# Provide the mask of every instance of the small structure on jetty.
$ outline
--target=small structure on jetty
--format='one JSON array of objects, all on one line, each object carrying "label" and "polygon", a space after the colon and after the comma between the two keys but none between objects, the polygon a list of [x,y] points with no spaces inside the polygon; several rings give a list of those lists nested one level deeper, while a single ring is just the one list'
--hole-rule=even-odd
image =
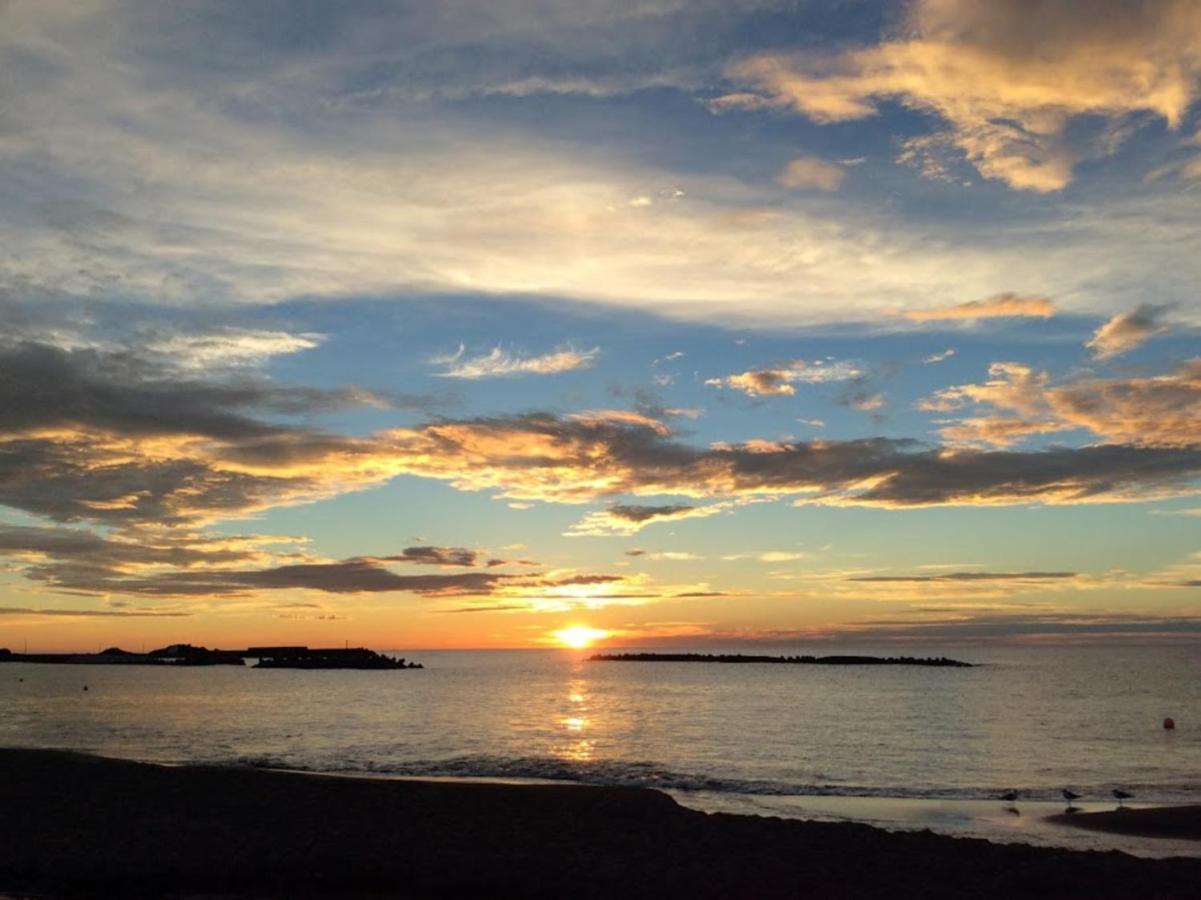
[{"label": "small structure on jetty", "polygon": [[245,661],[241,652],[211,649],[187,644],[175,644],[149,652],[149,657],[179,666],[201,666],[224,665],[245,666]]},{"label": "small structure on jetty", "polygon": [[639,653],[596,654],[588,658],[592,661],[643,662],[743,663],[822,665],[875,665],[971,668],[974,664],[944,657],[881,657],[854,655],[836,655],[820,657],[808,655],[800,656],[778,656],[731,654],[671,653]]}]

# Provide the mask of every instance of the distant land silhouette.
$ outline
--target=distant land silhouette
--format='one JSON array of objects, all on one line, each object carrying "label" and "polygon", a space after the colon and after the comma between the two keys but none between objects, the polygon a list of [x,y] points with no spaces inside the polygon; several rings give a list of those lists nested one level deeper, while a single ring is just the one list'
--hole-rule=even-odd
[{"label": "distant land silhouette", "polygon": [[305,646],[277,646],[249,647],[244,650],[220,650],[186,644],[176,644],[144,653],[134,653],[115,646],[94,654],[60,653],[16,653],[0,647],[0,662],[17,662],[77,665],[145,665],[202,666],[223,665],[244,666],[246,659],[256,659],[256,668],[395,670],[424,668],[421,664],[391,657],[363,648],[337,648],[311,649]]},{"label": "distant land silhouette", "polygon": [[779,656],[732,654],[668,653],[647,653],[594,654],[589,661],[643,662],[747,663],[818,665],[877,665],[943,667],[974,667],[974,664],[945,657],[882,657],[855,655],[809,656]]}]

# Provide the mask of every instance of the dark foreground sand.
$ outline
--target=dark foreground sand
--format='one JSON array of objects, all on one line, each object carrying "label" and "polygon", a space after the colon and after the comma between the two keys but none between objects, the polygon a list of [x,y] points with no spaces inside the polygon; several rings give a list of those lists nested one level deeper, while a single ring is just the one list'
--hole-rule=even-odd
[{"label": "dark foreground sand", "polygon": [[[1139,809],[1119,809],[1102,812],[1063,814],[1048,817],[1048,821],[1099,832],[1154,838],[1201,841],[1201,806],[1193,805]],[[1201,884],[1197,890],[1201,896]]]},{"label": "dark foreground sand", "polygon": [[0,753],[0,894],[46,897],[445,897],[471,895],[539,897],[1064,897],[1195,897],[1201,884],[1201,860],[1147,860],[1116,853],[1080,853],[911,833],[891,834],[862,825],[801,822],[694,812],[655,791],[564,786],[518,786],[338,779],[275,772],[205,768],[164,768],[56,752],[4,750]]}]

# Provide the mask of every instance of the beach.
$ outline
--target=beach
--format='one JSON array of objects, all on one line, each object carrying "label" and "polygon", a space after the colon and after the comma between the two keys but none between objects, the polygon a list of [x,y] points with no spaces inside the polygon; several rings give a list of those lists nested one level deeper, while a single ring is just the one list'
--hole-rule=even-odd
[{"label": "beach", "polygon": [[660,896],[744,897],[811,896],[959,897],[1066,896],[1190,896],[1201,881],[1201,859],[1139,859],[1120,853],[1087,853],[946,837],[925,832],[889,832],[853,823],[821,823],[697,812],[683,808],[661,792],[646,789],[565,785],[510,785],[330,777],[242,768],[157,766],[55,751],[2,750],[0,759],[0,893],[37,897],[433,897],[475,895],[539,897]]}]

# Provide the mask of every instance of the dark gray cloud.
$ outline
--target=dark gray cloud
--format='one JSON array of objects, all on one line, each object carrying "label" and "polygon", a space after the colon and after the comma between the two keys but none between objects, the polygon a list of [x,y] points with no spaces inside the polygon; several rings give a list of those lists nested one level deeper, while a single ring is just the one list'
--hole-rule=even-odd
[{"label": "dark gray cloud", "polygon": [[406,592],[428,595],[461,595],[490,594],[496,585],[512,580],[515,576],[491,572],[469,572],[448,574],[399,575],[371,559],[354,558],[340,561],[290,564],[258,569],[185,569],[133,574],[99,567],[65,564],[31,568],[27,574],[53,589],[89,593],[117,593],[131,595],[173,597],[242,595],[265,590],[313,590],[336,594],[359,593]]},{"label": "dark gray cloud", "polygon": [[[423,565],[473,567],[482,564],[481,556],[477,551],[465,548],[438,547],[421,545],[406,548],[398,554],[381,557],[381,560],[389,562],[405,562]],[[488,565],[504,564],[502,560],[487,560]]]},{"label": "dark gray cloud", "polygon": [[397,554],[378,557],[380,562],[401,563],[447,567],[481,567],[493,568],[506,565],[537,566],[538,562],[528,559],[513,559],[489,556],[475,549],[418,545],[406,548]]},{"label": "dark gray cloud", "polygon": [[1000,639],[1035,640],[1043,638],[1068,639],[1074,637],[1084,639],[1143,639],[1152,640],[1177,638],[1194,640],[1201,632],[1201,616],[1170,616],[1158,617],[1135,614],[1113,615],[1098,614],[1030,613],[959,615],[953,618],[908,620],[902,618],[873,620],[846,633],[849,638],[880,640],[896,639],[903,640],[967,640]]},{"label": "dark gray cloud", "polygon": [[162,617],[173,618],[188,617],[193,614],[187,612],[169,611],[133,610],[75,609],[35,608],[13,607],[0,607],[0,616],[9,615],[25,615],[55,617],[107,617],[130,618],[155,618]]},{"label": "dark gray cloud", "polygon": [[250,410],[296,415],[356,405],[372,401],[374,396],[356,388],[327,390],[280,385],[261,379],[242,378],[228,381],[206,381],[188,377],[127,350],[107,352],[89,348],[69,350],[42,343],[27,342],[0,347],[0,433],[68,423],[130,435],[186,434],[226,440],[261,438],[289,433],[288,429],[266,423],[244,414]]},{"label": "dark gray cloud", "polygon": [[616,504],[607,508],[608,515],[628,521],[639,523],[646,522],[659,518],[668,518],[677,517],[682,513],[698,508],[693,505],[687,504],[661,505],[662,506],[646,505]]},{"label": "dark gray cloud", "polygon": [[846,579],[853,582],[888,583],[894,582],[907,583],[1000,581],[1046,581],[1070,579],[1079,576],[1074,572],[984,572],[962,571],[938,574],[918,575],[899,575],[857,576]]},{"label": "dark gray cloud", "polygon": [[[337,561],[279,563],[279,554],[267,554],[262,548],[276,539],[185,532],[167,529],[128,531],[105,536],[79,528],[0,526],[0,556],[16,560],[25,576],[59,592],[85,594],[116,594],[167,597],[243,595],[259,591],[312,590],[335,594],[401,592],[432,596],[488,596],[507,586],[541,592],[569,586],[622,582],[623,576],[600,573],[544,574],[536,572],[513,573],[498,571],[510,561],[483,557],[475,551],[460,548],[412,547],[392,556],[351,558]],[[476,568],[480,570],[452,573],[397,574],[387,566],[396,563]],[[532,565],[530,560],[518,560],[516,565]]]},{"label": "dark gray cloud", "polygon": [[91,531],[80,529],[0,525],[0,555],[30,555],[113,569],[125,566],[164,565],[182,567],[204,564],[228,564],[253,558],[257,552],[252,543],[254,539],[226,536],[212,536],[175,532],[127,532],[116,537],[106,537]]}]

